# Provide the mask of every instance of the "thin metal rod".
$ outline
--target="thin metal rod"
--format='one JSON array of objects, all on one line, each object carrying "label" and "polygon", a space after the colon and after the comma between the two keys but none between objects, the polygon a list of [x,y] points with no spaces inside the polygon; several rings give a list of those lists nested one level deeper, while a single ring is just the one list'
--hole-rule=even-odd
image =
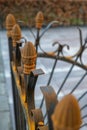
[{"label": "thin metal rod", "polygon": [[82,47],[82,32],[80,28],[78,27],[80,39],[80,44]]},{"label": "thin metal rod", "polygon": [[81,95],[78,99],[79,102],[87,93],[87,91]]},{"label": "thin metal rod", "polygon": [[[50,76],[48,81],[47,86],[49,85],[53,76],[54,71],[57,63],[57,59],[56,59],[53,66]],[[44,98],[43,96],[40,106],[41,109],[44,101]]]},{"label": "thin metal rod", "polygon": [[[57,97],[63,87],[69,76],[75,64],[75,62],[71,67],[64,80],[62,83],[61,87],[60,85],[58,92],[57,90]],[[81,47],[82,45],[82,34],[81,29],[78,28],[79,30],[80,42]],[[78,60],[79,56],[78,54],[75,61],[76,62]],[[86,44],[85,42],[84,45]]]},{"label": "thin metal rod", "polygon": [[13,60],[12,57],[13,59],[12,54],[13,49],[12,42],[12,38],[10,37],[9,36],[8,41],[9,53],[9,57],[11,62]]},{"label": "thin metal rod", "polygon": [[79,128],[81,128],[87,126],[87,123],[86,123],[84,124]]},{"label": "thin metal rod", "polygon": [[45,33],[45,31],[46,33],[48,29],[54,24],[58,24],[60,22],[56,21],[53,21],[49,23],[40,36],[40,39]]},{"label": "thin metal rod", "polygon": [[32,27],[28,27],[30,26],[23,21],[21,20],[18,20],[18,23],[24,23],[28,26],[27,27],[33,36],[35,40],[36,38],[31,28]]},{"label": "thin metal rod", "polygon": [[[58,60],[57,59],[56,57],[53,67],[52,66],[52,70],[48,81],[47,86],[49,85],[53,76],[56,65]],[[43,96],[40,106],[41,109],[44,101],[44,98]],[[57,57],[58,57],[60,52],[58,52]]]},{"label": "thin metal rod", "polygon": [[41,101],[40,107],[41,109],[44,101],[44,96]]},{"label": "thin metal rod", "polygon": [[40,30],[38,28],[37,31],[37,35],[35,43],[36,49],[36,53],[38,53],[38,47],[40,38],[39,37]]},{"label": "thin metal rod", "polygon": [[[59,90],[57,92],[57,97],[63,87],[70,74],[75,64],[73,64],[67,74],[65,78],[64,79],[64,80],[59,88]],[[78,58],[78,56],[75,61],[76,62]]]},{"label": "thin metal rod", "polygon": [[85,77],[87,75],[87,71],[78,82],[75,87],[74,87],[70,93],[70,94],[74,92],[74,91],[79,85]]},{"label": "thin metal rod", "polygon": [[82,118],[82,119],[87,118],[87,115],[84,115]]},{"label": "thin metal rod", "polygon": [[87,107],[87,104],[85,105],[80,109],[81,111]]},{"label": "thin metal rod", "polygon": [[44,117],[44,121],[47,115],[47,113],[45,113]]},{"label": "thin metal rod", "polygon": [[47,86],[49,85],[52,79],[54,72],[57,62],[57,59],[56,59],[52,68],[52,70],[48,81]]}]

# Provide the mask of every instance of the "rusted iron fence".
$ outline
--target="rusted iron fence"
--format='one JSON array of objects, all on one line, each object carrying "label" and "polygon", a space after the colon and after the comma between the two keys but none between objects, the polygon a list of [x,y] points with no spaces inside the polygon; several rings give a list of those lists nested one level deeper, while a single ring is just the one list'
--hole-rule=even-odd
[{"label": "rusted iron fence", "polygon": [[[87,108],[87,103],[80,107],[79,105],[80,101],[86,97],[87,91],[85,91],[77,100],[73,95],[74,91],[78,88],[80,84],[86,76],[87,74],[87,66],[83,63],[82,56],[86,48],[87,41],[87,37],[84,42],[83,44],[82,39],[82,32],[80,28],[78,28],[78,30],[80,38],[80,46],[79,51],[75,54],[71,56],[65,56],[63,51],[65,47],[69,50],[69,46],[65,44],[65,45],[60,44],[58,41],[52,44],[54,45],[58,45],[57,49],[55,51],[51,52],[47,52],[43,50],[40,45],[40,40],[44,34],[53,24],[57,23],[57,21],[53,21],[46,27],[42,33],[40,33],[42,26],[44,18],[42,12],[39,12],[36,17],[36,21],[37,37],[35,37],[35,36],[31,29],[29,28],[30,31],[33,35],[35,39],[35,44],[32,44],[32,42],[28,42],[25,37],[22,37],[21,30],[14,17],[11,13],[6,18],[6,24],[8,39],[9,52],[10,60],[11,71],[12,81],[13,94],[14,106],[15,118],[16,126],[16,130],[48,130],[69,129],[67,128],[74,129],[82,129],[87,126],[87,124],[85,120],[83,120],[87,117],[86,112],[84,116],[80,115],[82,111]],[[50,75],[46,86],[41,87],[41,90],[43,94],[43,97],[38,108],[35,107],[35,96],[34,91],[35,93],[35,87],[39,76],[45,73],[43,71],[42,69],[37,69],[37,59],[39,58],[44,58],[53,59],[54,61]],[[56,65],[58,61],[61,61],[66,62],[71,64],[71,66],[66,75],[62,83],[58,88],[57,92],[54,91],[53,86],[50,85],[52,80]],[[64,87],[64,86],[75,66],[77,66],[82,69],[85,73],[82,76],[77,82],[77,83],[70,92],[66,94],[61,101],[58,101],[58,97]],[[46,112],[43,114],[42,108],[44,104],[44,100],[45,101],[46,107]],[[21,40],[21,39],[24,39],[23,44]],[[38,50],[39,48],[41,51],[40,53]],[[37,91],[38,95],[40,94]]]}]

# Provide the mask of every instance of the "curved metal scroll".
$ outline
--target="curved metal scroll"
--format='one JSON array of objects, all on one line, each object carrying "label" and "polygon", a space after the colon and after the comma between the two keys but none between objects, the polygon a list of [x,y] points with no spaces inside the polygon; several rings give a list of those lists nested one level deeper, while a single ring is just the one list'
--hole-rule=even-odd
[{"label": "curved metal scroll", "polygon": [[53,124],[52,126],[51,116],[57,103],[58,103],[57,97],[55,92],[51,86],[47,86],[45,87],[41,87],[41,90],[44,96],[46,104],[46,108],[48,117],[49,126],[49,130],[53,130]]},{"label": "curved metal scroll", "polygon": [[[44,74],[44,72],[40,69],[35,70],[31,71],[30,76],[29,74],[27,80],[26,84],[27,82],[26,95],[27,96],[26,99],[27,99],[29,114],[31,110],[35,108],[34,97],[34,91],[37,80],[38,76],[42,74]],[[27,76],[27,75],[26,74],[26,76]]]}]

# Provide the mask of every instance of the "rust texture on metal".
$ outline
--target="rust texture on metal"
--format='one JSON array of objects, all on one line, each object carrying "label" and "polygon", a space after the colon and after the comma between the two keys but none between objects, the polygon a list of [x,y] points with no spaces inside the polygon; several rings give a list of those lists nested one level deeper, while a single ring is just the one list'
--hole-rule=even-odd
[{"label": "rust texture on metal", "polygon": [[6,18],[6,26],[8,39],[9,53],[10,61],[12,61],[13,57],[12,51],[13,51],[12,38],[12,30],[13,26],[17,23],[16,22],[15,18],[13,14],[8,14]]},{"label": "rust texture on metal", "polygon": [[43,115],[41,109],[32,109],[31,112],[31,118],[34,120],[36,128],[38,126],[44,126],[44,120]]},{"label": "rust texture on metal", "polygon": [[16,47],[17,41],[19,41],[21,38],[21,30],[19,25],[17,24],[15,24],[12,29],[12,35],[13,43],[13,47]]},{"label": "rust texture on metal", "polygon": [[53,127],[51,119],[51,115],[53,114],[54,110],[55,107],[58,102],[57,97],[55,92],[51,86],[47,86],[45,87],[41,87],[41,90],[43,94],[45,99],[47,112],[48,118],[49,125],[48,123],[49,127],[49,129],[53,130]]},{"label": "rust texture on metal", "polygon": [[41,29],[44,19],[43,13],[40,11],[39,11],[36,16],[35,20],[36,24],[36,28],[39,29]]},{"label": "rust texture on metal", "polygon": [[37,56],[36,51],[34,46],[31,42],[28,42],[24,44],[26,45],[21,49],[21,54],[23,66],[23,70],[24,74],[30,74],[31,71],[35,69],[36,58]]},{"label": "rust texture on metal", "polygon": [[64,96],[64,98],[58,103],[56,107],[53,116],[52,114],[52,118],[54,129],[55,130],[61,129],[68,130],[66,129],[74,130],[72,129],[79,130],[82,123],[80,108],[80,107],[77,100],[76,99],[73,95],[69,94],[69,95]]},{"label": "rust texture on metal", "polygon": [[12,33],[11,32],[13,27],[16,23],[16,21],[14,15],[10,14],[8,14],[6,18],[6,25],[7,33],[8,38],[9,37],[13,36],[11,35]]},{"label": "rust texture on metal", "polygon": [[[21,58],[21,55],[19,47],[21,46],[21,42],[20,44],[19,42],[22,36],[20,26],[17,24],[15,24],[12,29],[12,38],[13,52],[13,60],[16,65],[17,66],[20,66],[21,64],[21,60],[20,62]],[[16,67],[16,68],[17,68],[17,67]]]},{"label": "rust texture on metal", "polygon": [[[43,71],[40,69],[37,70],[39,71],[35,70],[31,71],[30,75],[26,78],[28,78],[27,88],[26,92],[26,96],[28,107],[29,113],[31,113],[31,109],[35,109],[34,95],[34,91],[38,77],[39,75],[43,74]],[[35,71],[36,71],[36,72],[35,73]]]}]

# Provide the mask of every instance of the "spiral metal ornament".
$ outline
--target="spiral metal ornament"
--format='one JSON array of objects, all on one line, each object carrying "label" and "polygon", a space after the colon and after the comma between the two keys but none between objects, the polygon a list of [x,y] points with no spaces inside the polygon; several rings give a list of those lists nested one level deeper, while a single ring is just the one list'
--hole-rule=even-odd
[{"label": "spiral metal ornament", "polygon": [[16,23],[16,21],[14,15],[10,14],[8,14],[6,18],[6,23],[7,35],[9,37],[11,37],[11,32],[13,27]]}]

